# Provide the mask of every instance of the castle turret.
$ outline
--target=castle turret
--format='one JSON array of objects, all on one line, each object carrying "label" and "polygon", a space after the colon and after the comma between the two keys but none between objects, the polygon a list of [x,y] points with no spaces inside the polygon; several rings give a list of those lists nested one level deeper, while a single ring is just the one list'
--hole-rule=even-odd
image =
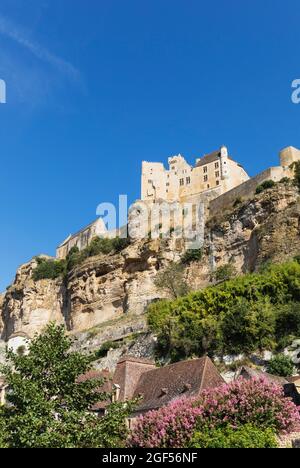
[{"label": "castle turret", "polygon": [[287,168],[293,163],[300,160],[300,150],[294,147],[290,146],[289,146],[280,151],[280,164],[283,168]]},{"label": "castle turret", "polygon": [[229,177],[229,173],[228,154],[228,150],[226,146],[222,145],[220,149],[220,156],[221,172],[221,176],[222,180],[230,178]]}]

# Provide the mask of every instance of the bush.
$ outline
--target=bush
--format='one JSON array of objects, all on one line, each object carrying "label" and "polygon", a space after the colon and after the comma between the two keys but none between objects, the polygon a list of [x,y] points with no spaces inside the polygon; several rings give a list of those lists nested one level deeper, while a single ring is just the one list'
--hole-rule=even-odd
[{"label": "bush", "polygon": [[234,277],[237,273],[236,269],[233,264],[229,263],[222,266],[218,267],[212,276],[212,279],[218,282],[225,281],[226,281]]},{"label": "bush", "polygon": [[277,448],[278,445],[274,431],[271,429],[267,429],[263,430],[249,424],[246,424],[235,429],[229,426],[223,428],[205,429],[199,432],[197,430],[192,439],[190,445],[191,448]]},{"label": "bush", "polygon": [[283,354],[279,354],[275,356],[268,362],[267,367],[267,372],[271,374],[277,375],[283,377],[288,377],[293,375],[294,369],[294,365],[290,357]]},{"label": "bush", "polygon": [[105,357],[110,350],[113,349],[117,349],[122,345],[118,342],[108,341],[104,343],[103,344],[98,351],[96,351],[95,355],[96,359],[99,359]]},{"label": "bush", "polygon": [[183,255],[181,259],[181,262],[184,264],[189,264],[193,262],[200,261],[202,258],[202,253],[203,255],[202,249],[188,249]]},{"label": "bush", "polygon": [[275,186],[275,182],[272,180],[266,180],[261,184],[257,186],[256,190],[256,194],[258,194],[266,190],[274,187]]},{"label": "bush", "polygon": [[55,260],[39,257],[36,258],[37,266],[34,270],[32,276],[34,281],[39,281],[43,279],[50,279],[54,280],[61,276],[65,273],[66,266],[66,262],[63,260]]},{"label": "bush", "polygon": [[286,185],[290,183],[290,178],[286,177],[283,177],[279,182],[279,183],[284,184]]},{"label": "bush", "polygon": [[297,162],[292,163],[291,168],[295,169],[294,170],[294,177],[293,181],[296,186],[300,189],[300,161],[295,161]]},{"label": "bush", "polygon": [[288,399],[284,397],[282,388],[264,381],[255,379],[251,380],[241,379],[230,384],[214,389],[203,391],[197,399],[183,399],[173,402],[169,405],[158,410],[149,412],[138,419],[129,441],[129,445],[133,447],[156,448],[180,448],[189,446],[195,432],[200,432],[203,427],[210,430],[229,427],[238,428],[247,424],[262,430],[272,430],[277,434],[283,431],[291,432],[300,419],[297,407]]}]

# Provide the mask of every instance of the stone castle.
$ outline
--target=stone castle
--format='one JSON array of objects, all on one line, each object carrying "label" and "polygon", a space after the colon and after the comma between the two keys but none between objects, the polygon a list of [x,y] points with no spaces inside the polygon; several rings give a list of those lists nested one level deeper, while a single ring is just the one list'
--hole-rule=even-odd
[{"label": "stone castle", "polygon": [[[293,178],[293,163],[300,160],[300,150],[291,146],[280,151],[280,165],[267,169],[255,176],[250,178],[244,168],[229,155],[227,147],[223,146],[220,149],[197,159],[194,167],[188,164],[181,154],[168,158],[168,169],[161,163],[144,161],[142,165],[141,186],[141,201],[149,205],[163,201],[171,204],[175,202],[182,204],[188,203],[196,205],[203,204],[208,215],[213,216],[219,214],[238,199],[244,200],[254,195],[257,186],[267,180],[278,182],[284,177]],[[73,247],[77,247],[81,250],[88,246],[94,237],[115,237],[119,230],[108,231],[102,219],[98,218],[97,220],[73,235],[68,236],[58,247],[56,255],[58,259],[64,259]]]}]

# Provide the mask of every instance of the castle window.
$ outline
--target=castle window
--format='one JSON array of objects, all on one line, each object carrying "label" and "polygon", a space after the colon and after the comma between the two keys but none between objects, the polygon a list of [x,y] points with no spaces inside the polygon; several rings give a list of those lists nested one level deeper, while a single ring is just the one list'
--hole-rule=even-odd
[{"label": "castle window", "polygon": [[215,165],[215,169],[219,168],[219,162],[216,162]]},{"label": "castle window", "polygon": [[210,187],[210,186],[211,185],[207,184],[207,189],[211,188]]},{"label": "castle window", "polygon": [[220,182],[218,179],[216,182],[217,187],[218,185],[219,187]]},{"label": "castle window", "polygon": [[206,174],[204,177],[204,182],[207,182],[208,178],[208,176]]},{"label": "castle window", "polygon": [[187,177],[186,180],[186,184],[190,184],[191,180],[190,177]]},{"label": "castle window", "polygon": [[220,174],[219,171],[215,172],[216,179],[217,178],[221,175]]},{"label": "castle window", "polygon": [[148,182],[149,184],[153,184],[153,180],[149,179]]},{"label": "castle window", "polygon": [[203,168],[203,172],[206,173],[207,173],[207,166],[206,166]]},{"label": "castle window", "polygon": [[184,178],[180,179],[180,186],[183,186],[184,184],[184,179],[182,179]]},{"label": "castle window", "polygon": [[167,188],[170,184],[168,183],[166,183]]}]

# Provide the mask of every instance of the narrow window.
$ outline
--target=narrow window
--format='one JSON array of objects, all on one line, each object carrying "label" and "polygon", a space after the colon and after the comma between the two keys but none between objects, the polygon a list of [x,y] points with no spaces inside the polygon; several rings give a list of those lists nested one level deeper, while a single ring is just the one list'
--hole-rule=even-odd
[{"label": "narrow window", "polygon": [[191,180],[190,177],[187,177],[186,180],[186,184],[190,184]]},{"label": "narrow window", "polygon": [[207,173],[207,166],[206,166],[203,168],[203,172],[206,173]]},{"label": "narrow window", "polygon": [[204,182],[207,182],[208,178],[208,176],[206,174],[204,177]]}]

